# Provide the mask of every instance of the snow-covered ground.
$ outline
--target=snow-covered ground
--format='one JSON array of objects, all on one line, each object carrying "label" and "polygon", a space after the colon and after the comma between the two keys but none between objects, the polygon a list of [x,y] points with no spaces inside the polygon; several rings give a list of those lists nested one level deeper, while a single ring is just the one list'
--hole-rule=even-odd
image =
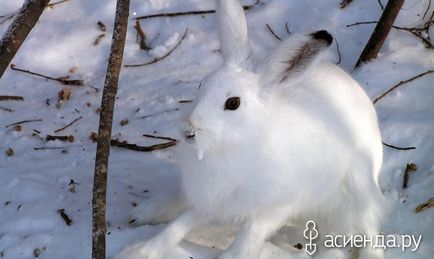
[{"label": "snow-covered ground", "polygon": [[[13,113],[0,108],[0,258],[89,258],[91,250],[91,198],[95,145],[89,138],[90,133],[98,129],[98,110],[102,91],[95,91],[94,87],[102,89],[109,52],[116,0],[71,0],[46,10],[12,62],[18,67],[56,77],[68,75],[75,79],[83,79],[86,85],[79,87],[71,86],[70,100],[57,107],[58,92],[64,88],[61,84],[8,69],[0,81],[0,95],[21,95],[25,101],[0,101],[0,107],[13,110]],[[221,61],[214,15],[144,20],[141,24],[148,37],[147,43],[155,49],[148,54],[139,48],[135,40],[134,21],[130,19],[123,64],[139,63],[163,55],[175,45],[188,27],[188,35],[171,55],[157,63],[144,67],[122,69],[113,127],[113,136],[142,146],[159,142],[145,137],[141,134],[154,134],[179,138],[177,126],[182,114],[191,104],[178,101],[194,99],[200,79],[209,72],[218,67]],[[376,104],[384,142],[398,146],[415,146],[417,150],[401,151],[385,148],[384,164],[380,177],[380,185],[392,209],[382,227],[384,234],[423,234],[420,248],[416,252],[386,249],[386,258],[434,258],[434,207],[415,214],[416,206],[434,196],[434,75],[427,75],[403,86]],[[339,0],[312,1],[264,0],[247,13],[252,44],[259,52],[266,53],[279,43],[264,26],[268,23],[280,37],[287,37],[285,25],[294,33],[324,29],[330,30],[338,41],[342,58],[339,65],[357,79],[372,99],[400,81],[434,68],[434,51],[426,48],[421,41],[408,32],[392,30],[378,58],[356,70],[352,69],[375,25],[345,26],[355,22],[377,20],[381,13],[379,2],[356,0],[343,10],[339,8]],[[145,153],[116,148],[111,151],[108,183],[108,254],[112,255],[122,247],[134,241],[148,239],[165,225],[132,227],[127,224],[129,212],[135,204],[171,186],[177,181],[178,172],[173,156],[174,147],[163,151]],[[167,11],[181,11],[213,9],[213,0],[192,0],[132,0],[130,17]],[[434,9],[434,4],[423,21],[423,15],[428,6],[429,0],[407,0],[395,23],[405,28],[424,24]],[[184,242],[174,254],[174,258],[210,258],[218,254],[218,250]],[[302,254],[290,254],[268,243],[261,258],[309,258]],[[74,142],[44,141],[46,135],[57,135],[53,132],[81,116],[80,120],[58,135],[74,135]],[[23,2],[1,0],[0,16],[15,12]],[[410,175],[408,190],[401,189],[405,165],[411,162],[417,164],[418,169]],[[97,46],[92,44],[101,32],[96,24],[99,20],[106,25],[107,31]],[[42,119],[38,121],[24,124],[20,130],[5,126],[19,120]],[[61,208],[74,221],[68,226],[58,213]],[[330,50],[329,59],[335,63],[339,58],[334,44]],[[0,24],[0,33],[4,34],[10,21]],[[35,150],[34,147],[65,147],[61,149]],[[8,148],[14,149],[12,157],[5,154]],[[215,238],[216,232],[208,231],[208,238]],[[128,119],[129,123],[121,127],[120,120]]]}]

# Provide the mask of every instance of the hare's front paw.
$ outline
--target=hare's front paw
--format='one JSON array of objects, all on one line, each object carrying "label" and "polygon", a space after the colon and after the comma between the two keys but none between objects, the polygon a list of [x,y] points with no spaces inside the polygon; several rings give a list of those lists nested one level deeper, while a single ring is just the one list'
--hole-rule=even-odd
[{"label": "hare's front paw", "polygon": [[137,226],[139,225],[143,225],[147,224],[152,225],[163,223],[167,223],[167,219],[163,217],[164,213],[166,209],[163,204],[158,204],[158,200],[151,199],[145,201],[141,203],[130,212],[129,219],[129,224]]},{"label": "hare's front paw", "polygon": [[153,245],[152,242],[142,242],[129,246],[125,248],[114,257],[114,259],[162,259],[164,254],[163,255],[163,250],[158,246]]}]

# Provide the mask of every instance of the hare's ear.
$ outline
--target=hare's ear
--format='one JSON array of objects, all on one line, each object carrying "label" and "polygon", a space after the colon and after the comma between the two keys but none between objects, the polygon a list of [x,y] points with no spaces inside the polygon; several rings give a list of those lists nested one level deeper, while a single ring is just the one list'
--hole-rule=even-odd
[{"label": "hare's ear", "polygon": [[310,34],[306,34],[296,35],[282,42],[274,52],[263,64],[259,69],[261,84],[266,87],[283,83],[293,82],[295,83],[309,75],[310,71],[314,68],[321,58],[321,53],[331,45],[333,38],[327,31],[323,30]]},{"label": "hare's ear", "polygon": [[216,0],[216,8],[218,19],[219,32],[222,52],[225,63],[231,63],[240,64],[248,58],[249,54],[249,47],[247,26],[246,19],[243,8],[238,0]]}]

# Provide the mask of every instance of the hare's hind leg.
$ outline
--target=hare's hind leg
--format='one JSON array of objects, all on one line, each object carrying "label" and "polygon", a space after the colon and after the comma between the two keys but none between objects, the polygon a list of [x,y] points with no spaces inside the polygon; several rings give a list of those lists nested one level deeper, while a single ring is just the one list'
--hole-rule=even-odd
[{"label": "hare's hind leg", "polygon": [[114,257],[117,259],[162,259],[164,255],[173,250],[184,237],[190,232],[192,228],[205,224],[207,220],[198,216],[194,210],[187,210],[178,217],[159,233],[148,241],[142,241],[127,247]]},{"label": "hare's hind leg", "polygon": [[219,256],[218,259],[255,259],[259,258],[265,240],[274,232],[287,223],[288,216],[285,209],[279,209],[257,217],[249,219],[243,223],[232,245]]}]

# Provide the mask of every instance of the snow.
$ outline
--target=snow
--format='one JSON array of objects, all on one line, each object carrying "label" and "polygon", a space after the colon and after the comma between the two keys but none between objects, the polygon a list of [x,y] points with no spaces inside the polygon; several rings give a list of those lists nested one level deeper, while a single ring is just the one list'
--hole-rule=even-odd
[{"label": "snow", "polygon": [[[91,250],[91,196],[96,144],[89,139],[90,132],[98,132],[98,111],[102,91],[96,92],[91,86],[102,89],[109,52],[115,9],[115,0],[71,0],[46,10],[12,62],[18,67],[57,77],[68,75],[73,67],[72,79],[83,79],[86,84],[80,87],[71,86],[71,99],[65,102],[60,109],[56,108],[57,94],[64,87],[59,83],[32,76],[8,69],[0,81],[0,95],[21,95],[25,102],[1,101],[0,106],[14,110],[10,112],[0,110],[0,254],[5,258],[33,258],[35,249],[39,249],[41,258],[89,258]],[[123,64],[141,63],[163,55],[175,45],[188,26],[187,38],[166,58],[150,66],[122,69],[114,117],[113,136],[140,145],[156,144],[160,141],[141,137],[146,133],[180,138],[178,123],[191,104],[177,102],[194,98],[201,78],[221,63],[214,15],[155,19],[142,21],[142,26],[153,49],[148,55],[136,44],[132,18],[137,15],[213,8],[213,0],[202,1],[148,0],[131,2],[131,13]],[[416,146],[417,150],[399,151],[385,147],[384,165],[380,177],[380,185],[392,208],[381,229],[388,234],[423,234],[422,244],[416,252],[386,249],[386,258],[428,259],[434,257],[434,207],[419,213],[413,212],[416,206],[434,196],[434,102],[433,75],[428,75],[402,86],[376,104],[384,142],[398,146]],[[339,42],[342,61],[339,65],[351,74],[373,99],[396,83],[433,68],[434,52],[425,48],[422,42],[407,32],[392,30],[378,58],[356,70],[352,68],[375,25],[344,26],[356,22],[377,20],[382,11],[376,1],[355,1],[343,10],[339,9],[339,1],[302,1],[266,0],[246,13],[253,47],[264,55],[279,43],[266,29],[265,24],[269,24],[279,37],[286,37],[285,23],[292,33],[328,29]],[[113,147],[110,157],[108,187],[108,256],[134,241],[149,239],[165,225],[133,227],[127,225],[128,215],[134,204],[153,196],[164,188],[175,188],[178,172],[173,156],[173,148],[146,154]],[[428,5],[428,0],[410,0],[405,3],[395,24],[410,27],[423,24],[422,16]],[[214,258],[220,251],[184,241],[170,258]],[[292,254],[267,242],[261,258],[310,258],[302,252]],[[67,124],[79,116],[84,117],[58,135],[74,135],[75,143],[55,141],[46,143],[40,139]],[[0,15],[12,13],[19,9],[23,1],[0,1]],[[402,180],[406,163],[415,162],[419,168],[411,174],[408,189],[402,190]],[[218,242],[227,244],[231,237],[219,234],[218,230],[205,229],[203,235]],[[22,120],[39,118],[43,121],[23,124],[20,132],[4,126]],[[106,35],[97,46],[91,45],[100,33],[96,24],[100,20],[107,26]],[[74,222],[68,227],[57,212],[63,208]],[[63,147],[67,150],[33,150],[40,146]],[[329,59],[333,62],[338,60],[336,48],[333,44]],[[342,257],[341,251],[330,250],[328,256]],[[0,34],[4,33],[11,21],[0,25]],[[9,157],[5,153],[8,148],[14,149],[14,155]],[[128,125],[120,126],[122,119],[129,119]],[[71,178],[74,182],[75,192],[71,191]],[[40,132],[35,137],[33,129]]]}]

